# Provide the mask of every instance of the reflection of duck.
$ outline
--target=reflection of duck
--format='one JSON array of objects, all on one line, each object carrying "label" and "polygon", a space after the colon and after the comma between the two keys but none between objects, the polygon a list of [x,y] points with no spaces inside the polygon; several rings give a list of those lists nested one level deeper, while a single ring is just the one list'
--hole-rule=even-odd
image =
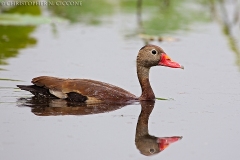
[{"label": "reflection of duck", "polygon": [[55,98],[66,99],[69,101],[73,101],[90,103],[101,102],[114,102],[123,103],[131,101],[142,100],[151,100],[155,99],[155,96],[149,82],[149,71],[151,67],[156,66],[165,66],[173,68],[184,68],[177,63],[172,61],[160,47],[153,45],[146,45],[140,49],[137,58],[137,73],[138,77],[142,90],[142,95],[138,98],[134,95],[127,91],[121,88],[105,83],[98,81],[86,79],[65,79],[45,76],[37,77],[32,80],[33,85],[30,86],[18,85],[20,89],[29,91],[37,96],[44,97],[50,97]]},{"label": "reflection of duck", "polygon": [[135,142],[136,146],[143,155],[149,156],[155,154],[156,154],[162,151],[172,143],[182,139],[182,137],[181,136],[167,137],[156,137],[148,134],[148,120],[151,113],[154,107],[155,101],[141,101],[141,103],[142,109],[140,114],[139,117],[137,125],[136,130]]},{"label": "reflection of duck", "polygon": [[29,98],[22,98],[18,100],[18,106],[23,107],[27,106],[32,108],[31,112],[38,116],[48,116],[69,115],[84,115],[97,114],[101,113],[110,112],[121,108],[127,105],[128,104],[112,103],[105,103],[89,104],[83,103],[71,102],[61,99],[49,99],[36,97],[33,97]]},{"label": "reflection of duck", "polygon": [[[17,101],[19,107],[31,107],[34,114],[38,116],[44,116],[79,115],[88,115],[109,112],[119,109],[127,105],[126,104],[106,103],[91,104],[71,102],[65,100],[59,99],[50,99],[42,98],[32,97],[28,99],[22,98]],[[148,156],[159,153],[169,146],[170,144],[179,140],[183,137],[179,136],[169,137],[156,137],[148,134],[148,120],[151,113],[154,107],[155,101],[140,101],[142,109],[138,119],[136,130],[135,141],[136,146],[142,154]]]}]

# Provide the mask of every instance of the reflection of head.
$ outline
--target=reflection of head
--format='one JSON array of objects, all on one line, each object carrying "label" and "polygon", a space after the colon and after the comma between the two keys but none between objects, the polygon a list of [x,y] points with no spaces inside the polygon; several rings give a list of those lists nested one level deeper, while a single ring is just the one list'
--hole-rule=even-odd
[{"label": "reflection of head", "polygon": [[142,137],[135,141],[136,146],[140,152],[142,154],[148,156],[156,154],[160,152],[159,145],[157,142],[157,137],[155,137],[150,135],[146,135]]},{"label": "reflection of head", "polygon": [[142,109],[140,114],[139,117],[136,129],[135,144],[140,153],[144,155],[149,156],[156,154],[162,151],[167,148],[170,144],[177,141],[181,139],[183,137],[178,136],[170,137],[156,137],[148,134],[148,120],[151,113],[154,107],[155,101],[141,101],[141,105]]}]

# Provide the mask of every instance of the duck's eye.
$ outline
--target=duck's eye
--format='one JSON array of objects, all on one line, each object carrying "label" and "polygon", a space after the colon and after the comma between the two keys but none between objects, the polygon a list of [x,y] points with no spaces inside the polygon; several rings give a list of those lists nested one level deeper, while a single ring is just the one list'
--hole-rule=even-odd
[{"label": "duck's eye", "polygon": [[156,54],[157,52],[157,51],[153,49],[152,52],[152,54]]},{"label": "duck's eye", "polygon": [[152,155],[155,151],[155,150],[151,148],[149,151]]}]

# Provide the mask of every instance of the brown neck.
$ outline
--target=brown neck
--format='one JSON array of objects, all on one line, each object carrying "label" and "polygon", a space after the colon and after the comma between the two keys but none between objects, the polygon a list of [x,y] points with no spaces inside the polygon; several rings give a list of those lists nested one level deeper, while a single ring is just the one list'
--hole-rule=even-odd
[{"label": "brown neck", "polygon": [[137,65],[137,73],[140,84],[142,89],[142,93],[139,99],[142,100],[154,100],[155,98],[155,96],[150,84],[149,79],[149,74],[150,68],[145,67]]},{"label": "brown neck", "polygon": [[142,136],[150,134],[148,132],[148,123],[149,117],[154,107],[155,101],[141,101],[141,112],[139,116],[137,125],[136,130],[136,139],[137,139]]}]

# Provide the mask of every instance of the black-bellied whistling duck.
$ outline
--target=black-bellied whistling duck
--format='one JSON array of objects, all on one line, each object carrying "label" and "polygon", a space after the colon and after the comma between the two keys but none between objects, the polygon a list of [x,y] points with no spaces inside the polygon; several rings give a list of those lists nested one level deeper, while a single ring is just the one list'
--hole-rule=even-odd
[{"label": "black-bellied whistling duck", "polygon": [[149,71],[151,67],[156,66],[164,66],[174,68],[183,68],[181,65],[171,60],[163,50],[163,49],[155,45],[146,45],[140,49],[137,58],[136,62],[137,66],[137,73],[140,84],[142,89],[142,93],[140,97],[137,97],[129,92],[123,89],[113,85],[106,83],[98,81],[87,79],[66,79],[46,76],[42,76],[31,79],[34,85],[24,86],[26,85],[17,85],[20,89],[24,90],[29,91],[36,96],[43,97],[57,98],[64,99],[71,101],[91,103],[111,102],[118,103],[125,103],[138,100],[154,100],[155,96],[153,91],[150,85],[149,78]]},{"label": "black-bellied whistling duck", "polygon": [[148,123],[149,117],[154,107],[155,101],[140,101],[142,109],[138,119],[136,130],[135,141],[136,146],[143,155],[150,156],[158,153],[162,151],[168,147],[169,145],[182,139],[182,136],[162,137],[156,137],[149,134],[148,127]]}]

